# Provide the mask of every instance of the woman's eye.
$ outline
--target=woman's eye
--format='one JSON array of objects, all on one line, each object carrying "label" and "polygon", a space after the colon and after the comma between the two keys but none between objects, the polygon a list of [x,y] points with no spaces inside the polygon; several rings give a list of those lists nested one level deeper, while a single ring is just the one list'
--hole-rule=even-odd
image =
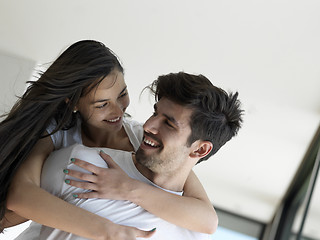
[{"label": "woman's eye", "polygon": [[118,97],[121,98],[127,95],[129,93],[126,92],[122,94]]},{"label": "woman's eye", "polygon": [[108,103],[105,103],[101,105],[96,107],[97,108],[99,108],[100,109],[105,107]]}]

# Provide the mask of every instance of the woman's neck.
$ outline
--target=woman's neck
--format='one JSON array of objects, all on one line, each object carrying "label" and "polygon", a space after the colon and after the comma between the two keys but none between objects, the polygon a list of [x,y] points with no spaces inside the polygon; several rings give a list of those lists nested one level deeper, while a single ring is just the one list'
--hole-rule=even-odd
[{"label": "woman's neck", "polygon": [[88,127],[84,125],[82,125],[82,141],[85,146],[92,147],[102,147],[120,150],[129,151],[134,151],[133,147],[125,130],[123,126],[119,131],[114,131],[110,132],[106,131],[102,131],[101,129],[93,129]]}]

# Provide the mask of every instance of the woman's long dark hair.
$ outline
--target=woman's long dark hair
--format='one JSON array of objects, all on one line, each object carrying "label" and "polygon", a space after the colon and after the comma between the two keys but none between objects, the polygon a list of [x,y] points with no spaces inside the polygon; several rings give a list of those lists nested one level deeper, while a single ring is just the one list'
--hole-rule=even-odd
[{"label": "woman's long dark hair", "polygon": [[[11,110],[0,124],[0,219],[3,219],[6,207],[6,201],[8,190],[14,175],[21,164],[27,157],[38,140],[43,137],[48,125],[54,117],[57,123],[57,127],[51,134],[61,129],[67,129],[71,127],[75,124],[75,114],[72,113],[80,97],[87,93],[94,87],[115,68],[123,73],[123,69],[114,53],[103,44],[99,42],[91,40],[84,40],[75,43],[62,53],[40,77],[37,81],[29,81],[29,86],[21,98],[20,97]],[[0,226],[0,233],[4,228]]]}]

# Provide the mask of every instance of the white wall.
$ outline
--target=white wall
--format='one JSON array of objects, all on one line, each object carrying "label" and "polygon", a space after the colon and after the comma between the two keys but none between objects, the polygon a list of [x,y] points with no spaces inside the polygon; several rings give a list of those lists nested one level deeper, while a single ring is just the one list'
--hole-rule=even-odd
[{"label": "white wall", "polygon": [[25,89],[25,82],[31,79],[32,74],[35,66],[35,61],[27,59],[4,52],[0,52],[0,75],[1,73],[0,82],[1,93],[0,98],[0,115],[1,115],[10,110],[12,106],[17,99],[16,95],[17,96],[21,96]]},{"label": "white wall", "polygon": [[[320,114],[320,13],[320,0],[222,0],[218,1],[206,0],[193,1],[189,0],[121,0],[117,1],[55,0],[0,0],[0,49],[43,63],[51,61],[67,46],[80,39],[96,39],[103,42],[117,53],[124,63],[126,80],[131,98],[129,112],[137,121],[144,121],[152,111],[152,104],[147,101],[138,101],[140,90],[161,74],[182,70],[203,74],[210,78],[214,84],[227,90],[238,91],[246,112],[244,124],[237,137],[229,143],[207,163],[200,164],[195,170],[205,187],[211,200],[216,206],[234,213],[264,222],[269,222],[288,187],[319,124]],[[4,86],[5,76],[1,73],[1,93],[11,97],[21,89],[11,86]],[[19,72],[16,68],[8,73]]]}]

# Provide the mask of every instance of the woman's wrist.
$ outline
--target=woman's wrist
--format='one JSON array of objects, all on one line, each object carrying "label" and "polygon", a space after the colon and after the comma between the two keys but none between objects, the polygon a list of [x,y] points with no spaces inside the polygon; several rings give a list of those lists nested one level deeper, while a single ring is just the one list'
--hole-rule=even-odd
[{"label": "woman's wrist", "polygon": [[90,236],[95,240],[103,240],[108,239],[108,237],[110,233],[110,229],[112,229],[115,224],[112,222],[106,219],[101,217],[97,217],[96,220],[95,224],[91,224],[91,227],[88,228],[90,232],[89,233]]},{"label": "woman's wrist", "polygon": [[150,185],[147,185],[147,184],[140,181],[136,180],[133,179],[130,183],[128,187],[128,191],[126,193],[126,199],[138,205],[140,205],[141,200],[142,196],[142,193],[145,193],[146,188]]}]

